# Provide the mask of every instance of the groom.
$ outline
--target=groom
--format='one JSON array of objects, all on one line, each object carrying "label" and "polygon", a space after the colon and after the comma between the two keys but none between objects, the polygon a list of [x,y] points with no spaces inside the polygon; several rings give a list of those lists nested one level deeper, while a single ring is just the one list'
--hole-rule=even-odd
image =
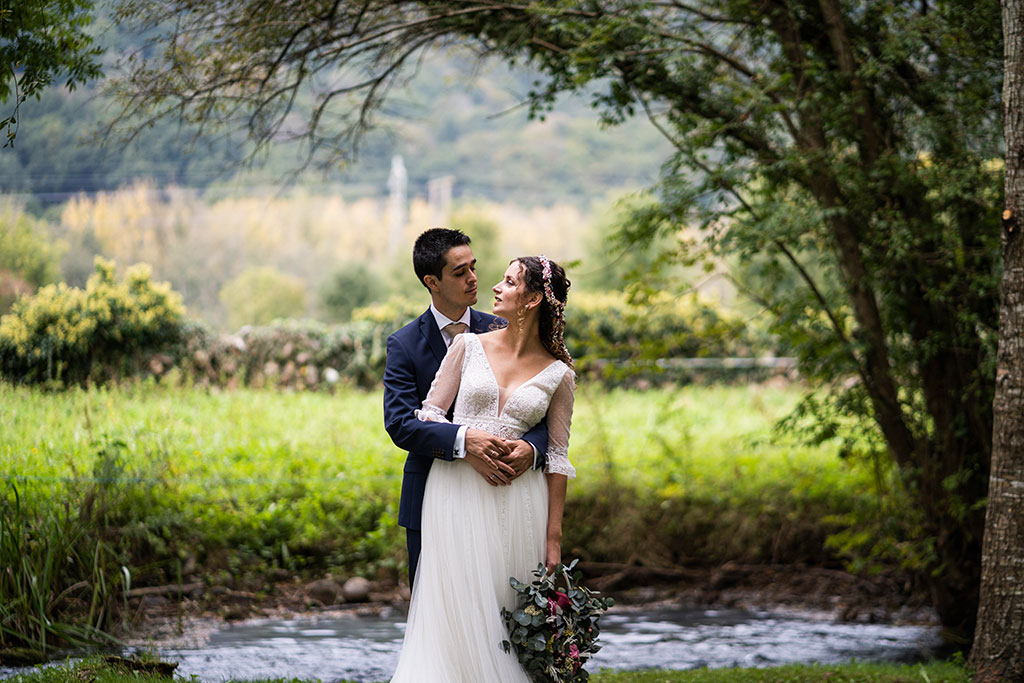
[{"label": "groom", "polygon": [[[427,476],[434,459],[451,460],[462,457],[493,486],[506,485],[529,468],[543,466],[547,443],[547,426],[543,421],[517,441],[508,442],[484,431],[446,423],[420,421],[413,412],[421,407],[447,349],[454,337],[466,331],[484,333],[500,318],[470,308],[477,300],[476,260],[470,247],[470,238],[458,230],[435,228],[422,233],[413,246],[413,263],[417,279],[430,291],[431,303],[428,311],[388,337],[384,387],[384,419],[387,432],[398,447],[409,452],[405,463],[398,522],[406,528],[409,559],[409,582],[412,587],[421,547],[421,512]],[[450,524],[459,524],[459,519],[451,519]]]}]

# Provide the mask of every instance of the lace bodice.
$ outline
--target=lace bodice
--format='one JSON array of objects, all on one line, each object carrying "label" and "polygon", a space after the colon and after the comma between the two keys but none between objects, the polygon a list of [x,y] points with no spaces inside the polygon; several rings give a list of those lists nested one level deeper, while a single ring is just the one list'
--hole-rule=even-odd
[{"label": "lace bodice", "polygon": [[485,431],[506,439],[518,439],[547,415],[548,421],[547,472],[575,477],[575,469],[567,458],[569,436],[574,396],[574,372],[563,362],[557,359],[524,383],[508,392],[499,386],[482,345],[476,334],[464,333],[455,338],[437,373],[421,410],[416,412],[418,419],[430,421],[447,421],[446,414],[454,399],[454,423]]}]

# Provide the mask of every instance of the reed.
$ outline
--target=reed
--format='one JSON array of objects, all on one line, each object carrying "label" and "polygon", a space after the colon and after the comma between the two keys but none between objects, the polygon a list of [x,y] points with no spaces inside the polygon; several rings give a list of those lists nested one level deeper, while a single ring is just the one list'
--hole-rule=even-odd
[{"label": "reed", "polygon": [[66,498],[61,505],[30,508],[24,504],[17,486],[11,483],[7,494],[0,502],[0,659],[5,663],[43,661],[59,650],[76,650],[117,643],[105,630],[114,617],[113,601],[120,587],[128,578],[127,569],[120,574],[110,572],[114,552],[107,542],[90,530],[92,520]]}]

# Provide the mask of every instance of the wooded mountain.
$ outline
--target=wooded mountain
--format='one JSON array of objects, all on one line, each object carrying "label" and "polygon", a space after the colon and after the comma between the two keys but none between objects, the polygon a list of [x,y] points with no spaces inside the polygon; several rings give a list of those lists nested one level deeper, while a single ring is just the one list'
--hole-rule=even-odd
[{"label": "wooded mountain", "polygon": [[[382,126],[364,139],[356,163],[326,172],[312,170],[293,176],[290,181],[310,187],[343,184],[347,198],[385,195],[392,155],[401,154],[409,174],[409,197],[425,194],[427,180],[436,176],[455,175],[454,197],[517,201],[531,205],[567,202],[583,206],[622,187],[647,187],[655,182],[660,164],[669,154],[669,144],[646,122],[635,121],[604,131],[585,97],[566,98],[542,121],[528,119],[525,103],[535,77],[530,72],[511,71],[498,61],[482,61],[467,52],[454,50],[432,55],[405,89],[392,95]],[[175,184],[209,191],[213,186],[244,194],[252,186],[279,185],[300,165],[301,148],[281,143],[255,165],[244,164],[251,150],[242,137],[195,140],[195,131],[166,121],[158,122],[127,145],[102,141],[99,133],[114,110],[103,80],[73,92],[56,87],[22,106],[23,123],[16,147],[0,153],[0,193],[26,194],[44,206],[63,201],[77,193],[111,190],[146,178],[158,187]],[[107,73],[113,74],[113,58],[139,48],[143,41],[100,19],[97,41],[107,47]]]}]

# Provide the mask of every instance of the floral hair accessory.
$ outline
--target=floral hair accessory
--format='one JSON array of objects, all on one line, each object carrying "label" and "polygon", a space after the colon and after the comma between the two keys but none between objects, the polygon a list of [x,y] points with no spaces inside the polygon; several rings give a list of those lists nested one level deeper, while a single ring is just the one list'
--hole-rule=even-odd
[{"label": "floral hair accessory", "polygon": [[543,254],[538,257],[542,266],[542,270],[544,293],[546,299],[551,306],[557,310],[563,308],[565,304],[557,299],[554,293],[551,285],[552,273],[549,260]]}]

